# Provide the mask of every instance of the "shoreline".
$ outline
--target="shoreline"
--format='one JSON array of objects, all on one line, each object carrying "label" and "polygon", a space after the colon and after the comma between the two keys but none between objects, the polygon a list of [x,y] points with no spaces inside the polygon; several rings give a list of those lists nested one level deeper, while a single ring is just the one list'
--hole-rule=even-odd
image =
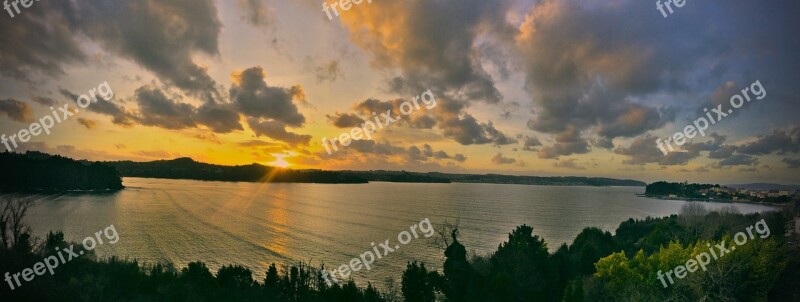
[{"label": "shoreline", "polygon": [[634,194],[638,197],[642,197],[655,199],[668,200],[695,201],[702,202],[728,203],[733,204],[750,204],[757,205],[770,206],[780,208],[785,208],[791,204],[785,203],[771,203],[765,202],[743,201],[736,201],[729,199],[705,199],[695,198],[677,197],[673,197],[658,195]]}]

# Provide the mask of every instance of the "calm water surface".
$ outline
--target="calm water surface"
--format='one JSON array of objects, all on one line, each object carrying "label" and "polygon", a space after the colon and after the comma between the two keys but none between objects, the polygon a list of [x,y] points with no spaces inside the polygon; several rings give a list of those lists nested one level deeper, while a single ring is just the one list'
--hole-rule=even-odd
[{"label": "calm water surface", "polygon": [[[352,185],[298,184],[267,184],[124,178],[124,191],[106,195],[61,195],[40,197],[27,218],[37,236],[43,236],[48,230],[63,230],[68,240],[79,241],[113,223],[120,235],[119,243],[98,247],[97,254],[104,257],[114,255],[151,263],[169,261],[180,267],[197,260],[204,261],[214,272],[224,264],[240,264],[250,268],[261,281],[269,263],[286,264],[302,260],[331,267],[338,266],[371,249],[371,242],[379,243],[389,238],[395,245],[398,233],[428,217],[434,225],[460,218],[462,244],[480,254],[494,251],[514,227],[523,224],[533,225],[535,234],[545,239],[551,250],[571,241],[584,227],[595,226],[613,232],[621,222],[630,218],[659,217],[677,213],[684,201],[656,200],[634,196],[644,191],[644,187],[594,187],[479,184],[423,184],[377,183]],[[381,284],[388,276],[399,280],[407,261],[420,260],[435,268],[441,268],[443,254],[430,244],[431,240],[421,236],[384,258],[376,261],[370,271],[362,270],[354,275],[357,282],[370,281]],[[736,204],[743,213],[772,209],[757,205]],[[729,205],[708,203],[711,208]]]}]

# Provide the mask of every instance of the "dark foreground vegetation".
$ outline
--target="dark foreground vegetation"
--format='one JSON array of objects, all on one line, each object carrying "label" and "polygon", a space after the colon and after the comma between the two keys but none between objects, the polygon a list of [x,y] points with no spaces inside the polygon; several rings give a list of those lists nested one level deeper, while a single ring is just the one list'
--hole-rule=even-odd
[{"label": "dark foreground vegetation", "polygon": [[0,153],[0,165],[4,173],[0,173],[0,192],[81,191],[115,191],[123,188],[121,178],[115,169],[104,164],[79,161],[56,155],[51,155],[39,152],[29,151],[23,154],[6,152]]},{"label": "dark foreground vegetation", "polygon": [[[553,253],[549,253],[545,242],[534,234],[534,227],[523,225],[513,230],[494,253],[483,256],[468,256],[467,248],[459,242],[457,225],[443,225],[438,242],[444,249],[445,261],[442,268],[433,268],[417,262],[409,263],[398,287],[389,281],[379,290],[371,284],[358,286],[352,281],[339,285],[327,286],[317,269],[302,263],[289,266],[270,266],[264,280],[254,280],[251,271],[241,266],[224,266],[214,273],[200,261],[178,269],[169,264],[144,265],[132,260],[109,259],[99,260],[89,253],[58,267],[53,276],[46,273],[12,291],[6,281],[0,285],[0,301],[357,301],[620,301],[800,301],[800,288],[796,284],[800,274],[798,250],[787,243],[785,227],[791,214],[778,212],[746,215],[738,214],[733,208],[709,213],[701,206],[685,207],[681,215],[623,222],[614,235],[595,228],[588,228],[578,235],[571,245],[562,245]],[[50,233],[46,238],[34,239],[20,222],[30,204],[22,198],[0,198],[2,238],[0,249],[0,273],[17,273],[68,245],[61,233]],[[766,221],[771,234],[765,239],[756,237],[724,257],[712,262],[706,272],[698,270],[665,289],[657,279],[657,270],[669,271],[705,249],[706,243],[731,242],[731,236],[762,219]]]}]

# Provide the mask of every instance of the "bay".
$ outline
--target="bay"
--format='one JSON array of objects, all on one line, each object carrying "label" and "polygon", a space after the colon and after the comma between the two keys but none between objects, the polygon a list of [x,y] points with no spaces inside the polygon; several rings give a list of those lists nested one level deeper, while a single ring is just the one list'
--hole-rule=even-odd
[{"label": "bay", "polygon": [[[449,184],[387,183],[351,184],[268,184],[132,178],[124,178],[126,189],[116,193],[91,195],[67,194],[40,196],[26,218],[35,235],[42,237],[50,230],[62,230],[67,240],[79,241],[113,223],[121,238],[116,244],[99,246],[96,252],[99,257],[117,256],[147,263],[170,262],[181,268],[193,261],[204,261],[214,273],[222,265],[239,264],[251,269],[260,282],[270,262],[280,265],[305,261],[315,266],[338,267],[388,239],[395,246],[399,233],[427,218],[436,227],[446,221],[460,221],[460,241],[471,251],[480,254],[492,253],[516,226],[526,224],[534,227],[534,233],[544,239],[552,252],[563,243],[569,243],[586,227],[593,226],[613,232],[622,222],[630,218],[660,217],[678,213],[685,201],[652,199],[635,196],[644,192],[644,187],[545,186],[453,183]],[[427,238],[420,236],[372,264],[371,269],[354,272],[353,277],[360,285],[368,281],[381,286],[386,278],[399,280],[408,261],[424,261],[429,268],[441,269],[444,253],[432,244],[435,237]],[[749,204],[734,204],[743,213],[773,210],[771,207]],[[721,203],[703,203],[710,209],[731,205]]]}]

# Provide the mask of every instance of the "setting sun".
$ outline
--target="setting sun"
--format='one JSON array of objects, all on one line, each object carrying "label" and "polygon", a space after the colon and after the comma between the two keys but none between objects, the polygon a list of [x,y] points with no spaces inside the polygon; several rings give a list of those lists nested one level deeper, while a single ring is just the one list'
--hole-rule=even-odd
[{"label": "setting sun", "polygon": [[290,154],[271,154],[276,157],[276,160],[275,160],[266,164],[276,167],[285,168],[289,167],[291,164],[285,160],[285,158],[291,156]]}]

